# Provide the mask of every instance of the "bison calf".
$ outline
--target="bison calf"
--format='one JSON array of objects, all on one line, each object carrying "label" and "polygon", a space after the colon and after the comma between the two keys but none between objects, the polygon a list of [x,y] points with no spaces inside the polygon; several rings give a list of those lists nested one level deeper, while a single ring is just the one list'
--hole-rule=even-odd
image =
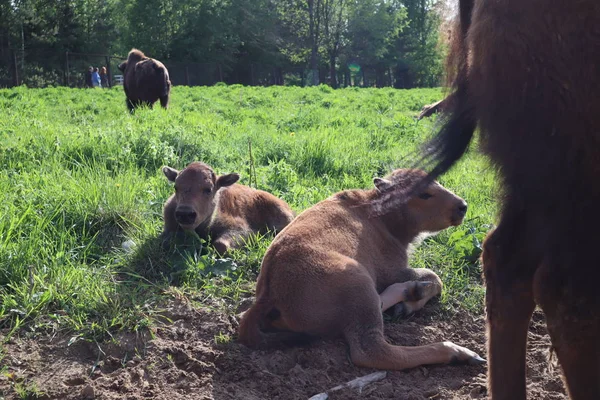
[{"label": "bison calf", "polygon": [[239,175],[234,173],[220,176],[216,175],[211,167],[201,162],[193,162],[181,171],[165,166],[163,172],[168,180],[175,183],[175,192],[164,204],[164,223],[163,240],[168,239],[171,234],[183,230],[194,230],[201,237],[205,239],[211,238],[215,250],[222,255],[232,248],[239,247],[250,233],[264,233],[281,230],[293,220],[294,214],[288,204],[269,193],[238,184]]},{"label": "bison calf", "polygon": [[[408,314],[422,308],[429,299],[441,293],[442,281],[432,270],[410,268],[407,263],[409,246],[422,232],[435,232],[461,223],[468,207],[463,200],[434,182],[414,196],[402,191],[425,177],[425,173],[417,170],[395,170],[387,179],[375,178],[375,190],[350,190],[338,193],[303,212],[282,232],[277,236],[265,254],[256,288],[256,302],[242,317],[239,329],[239,340],[250,347],[261,345],[267,337],[264,331],[274,329],[319,336],[343,335],[349,344],[351,359],[356,365],[373,368],[399,370],[426,364],[447,363],[455,361],[477,363],[485,361],[473,352],[449,342],[413,347],[392,346],[384,339],[382,311],[397,304]],[[393,207],[381,207],[400,196],[405,197]]]},{"label": "bison calf", "polygon": [[155,102],[159,99],[163,109],[168,107],[171,84],[167,68],[160,61],[147,57],[140,51],[134,48],[129,52],[127,61],[121,63],[118,67],[124,74],[123,85],[126,96],[126,103],[130,112],[133,112],[135,108],[141,105],[145,105],[152,107]]}]

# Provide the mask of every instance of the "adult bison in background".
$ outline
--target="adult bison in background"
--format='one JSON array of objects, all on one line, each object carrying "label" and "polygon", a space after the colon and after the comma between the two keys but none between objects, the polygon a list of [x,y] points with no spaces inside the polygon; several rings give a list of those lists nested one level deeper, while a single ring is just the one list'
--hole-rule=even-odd
[{"label": "adult bison in background", "polygon": [[160,61],[147,57],[140,51],[133,49],[129,52],[127,61],[121,63],[118,67],[124,74],[123,86],[126,96],[126,103],[130,112],[133,112],[135,108],[141,105],[145,105],[152,107],[155,102],[159,99],[163,109],[168,107],[171,84],[167,68]]},{"label": "adult bison in background", "polygon": [[490,393],[494,400],[526,399],[526,345],[529,322],[536,303],[544,311],[553,347],[562,367],[564,380],[570,397],[575,400],[600,399],[600,253],[594,250],[600,241],[600,53],[600,1],[596,0],[460,0],[460,21],[451,55],[453,90],[445,104],[446,121],[439,135],[429,145],[424,164],[432,167],[429,181],[447,171],[465,152],[478,126],[483,151],[488,154],[501,179],[502,199],[499,226],[486,238],[482,259],[487,290],[486,297]]},{"label": "adult bison in background", "polygon": [[216,251],[222,255],[232,248],[240,247],[249,234],[256,233],[279,232],[294,219],[294,213],[286,202],[269,193],[238,184],[239,175],[234,173],[220,176],[216,175],[211,167],[201,162],[193,162],[181,171],[165,166],[163,172],[169,181],[174,182],[175,193],[166,201],[163,212],[164,220],[163,241],[166,242],[176,231],[193,230],[204,239],[210,238]]}]

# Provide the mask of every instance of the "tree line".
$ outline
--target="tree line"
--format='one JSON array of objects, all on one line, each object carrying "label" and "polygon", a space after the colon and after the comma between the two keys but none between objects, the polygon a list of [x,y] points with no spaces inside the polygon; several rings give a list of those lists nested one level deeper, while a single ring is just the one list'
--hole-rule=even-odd
[{"label": "tree line", "polygon": [[160,60],[218,64],[222,80],[250,84],[250,65],[265,65],[281,72],[281,84],[285,71],[301,70],[304,84],[381,86],[393,85],[399,88],[438,85],[442,70],[445,47],[441,39],[446,11],[444,0],[53,0],[0,0],[0,77],[19,67],[31,72],[64,66],[66,52],[125,55],[133,46]]}]

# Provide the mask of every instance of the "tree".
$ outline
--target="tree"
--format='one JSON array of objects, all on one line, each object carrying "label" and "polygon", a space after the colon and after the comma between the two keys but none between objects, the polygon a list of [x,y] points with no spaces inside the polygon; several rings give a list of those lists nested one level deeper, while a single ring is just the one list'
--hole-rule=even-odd
[{"label": "tree", "polygon": [[347,28],[349,0],[324,0],[324,19],[323,23],[324,29],[324,46],[329,60],[330,84],[334,89],[338,87],[336,75],[336,64],[342,44],[343,35]]},{"label": "tree", "polygon": [[445,2],[437,0],[402,0],[407,13],[408,26],[400,34],[394,46],[395,51],[398,55],[397,64],[397,87],[433,86],[439,84],[439,79],[443,70],[444,51],[439,45],[439,30],[442,20],[441,16]]},{"label": "tree", "polygon": [[[64,69],[64,52],[115,54],[126,54],[133,46],[176,67],[174,61],[205,63],[218,67],[218,79],[249,84],[283,82],[282,68],[299,67],[309,71],[309,84],[315,84],[327,81],[333,88],[338,86],[338,67],[347,73],[346,65],[353,65],[363,73],[356,77],[366,86],[374,83],[378,86],[390,84],[391,70],[395,66],[396,86],[436,85],[441,74],[444,49],[438,45],[443,0],[54,0],[0,0],[0,74],[10,75],[16,53],[18,71],[25,70],[25,75],[49,73],[54,76]],[[256,66],[275,71],[275,78],[269,81],[256,75]]]},{"label": "tree", "polygon": [[[365,69],[368,68],[376,71],[378,77],[385,71],[395,57],[392,45],[406,24],[406,12],[399,1],[373,0],[359,0],[354,2],[350,12],[348,26],[348,37],[350,43],[347,56],[349,60],[357,63],[361,66],[363,85],[370,86]],[[378,84],[381,79],[377,79]]]}]

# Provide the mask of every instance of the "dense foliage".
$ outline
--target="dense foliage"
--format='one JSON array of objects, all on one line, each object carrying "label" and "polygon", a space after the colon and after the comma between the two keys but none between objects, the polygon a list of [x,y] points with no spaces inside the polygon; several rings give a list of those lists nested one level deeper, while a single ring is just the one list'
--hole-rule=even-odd
[{"label": "dense foliage", "polygon": [[[222,81],[253,84],[251,65],[259,65],[284,71],[307,71],[305,83],[338,85],[387,86],[393,85],[399,88],[438,85],[440,76],[444,46],[438,44],[440,24],[446,16],[443,0],[147,0],[0,0],[0,81],[17,71],[22,81],[30,86],[42,85],[46,82],[61,82],[67,62],[66,52],[125,55],[133,46],[139,48],[151,56],[164,60],[218,64]],[[273,83],[283,83],[283,75]],[[299,83],[289,79],[287,83]]]}]

